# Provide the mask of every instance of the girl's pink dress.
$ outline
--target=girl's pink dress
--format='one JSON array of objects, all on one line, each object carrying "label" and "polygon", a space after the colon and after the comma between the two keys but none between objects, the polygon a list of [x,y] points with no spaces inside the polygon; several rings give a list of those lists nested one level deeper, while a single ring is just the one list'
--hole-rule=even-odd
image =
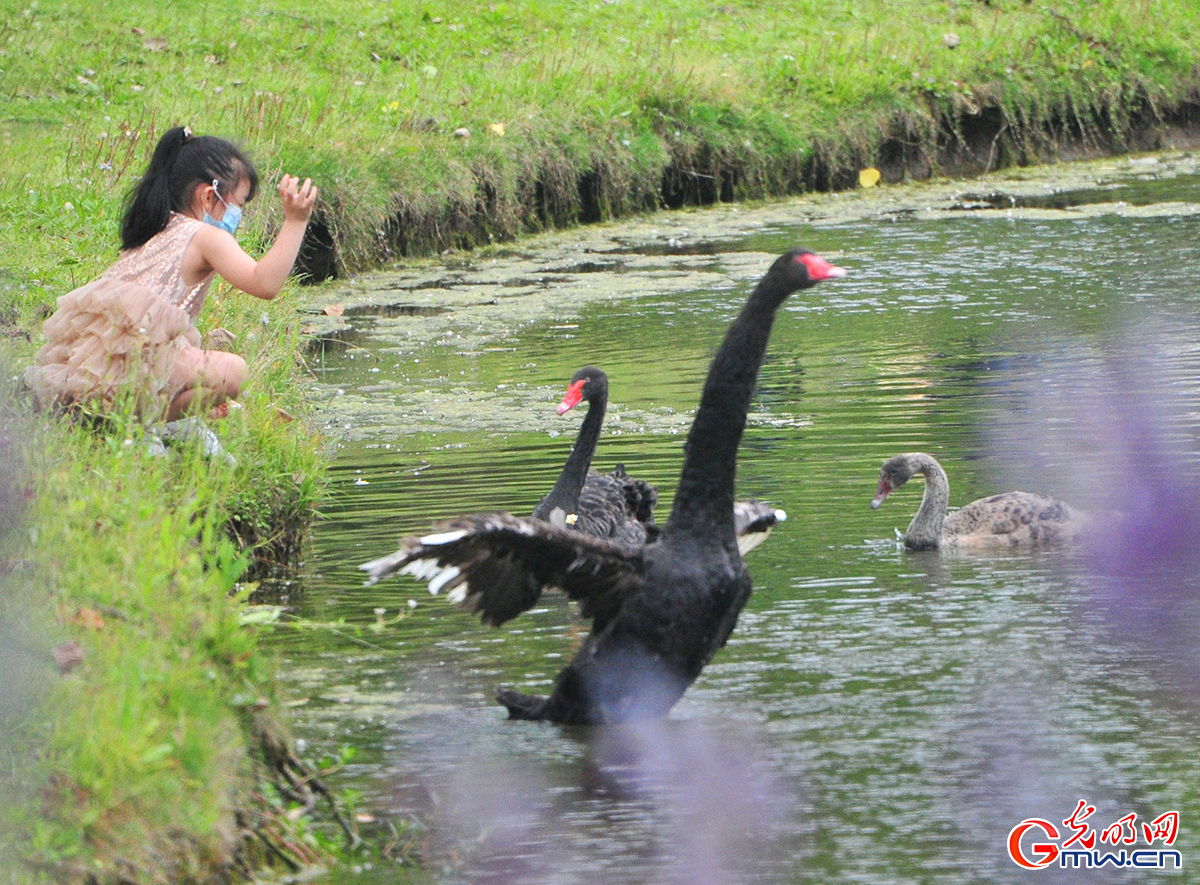
[{"label": "girl's pink dress", "polygon": [[123,393],[128,395],[137,413],[153,420],[191,380],[175,366],[185,349],[200,346],[201,339],[194,325],[214,275],[212,271],[194,286],[186,287],[181,276],[182,254],[203,222],[173,213],[166,228],[141,246],[124,252],[101,277],[57,299],[57,311],[42,324],[47,343],[35,354],[35,364],[25,371],[25,379],[40,407],[63,407],[79,403],[102,409],[111,406]]}]

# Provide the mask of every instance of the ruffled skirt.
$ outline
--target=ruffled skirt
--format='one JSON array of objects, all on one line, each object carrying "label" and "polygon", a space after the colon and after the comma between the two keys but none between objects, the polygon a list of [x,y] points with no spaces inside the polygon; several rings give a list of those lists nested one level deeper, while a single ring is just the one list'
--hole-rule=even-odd
[{"label": "ruffled skirt", "polygon": [[58,298],[56,312],[42,324],[47,341],[35,356],[35,364],[25,371],[25,380],[41,408],[64,408],[76,403],[101,410],[111,408],[117,401],[127,401],[138,415],[153,420],[159,417],[173,398],[188,385],[188,376],[176,366],[181,354],[201,341],[189,315],[141,284],[100,278]]}]

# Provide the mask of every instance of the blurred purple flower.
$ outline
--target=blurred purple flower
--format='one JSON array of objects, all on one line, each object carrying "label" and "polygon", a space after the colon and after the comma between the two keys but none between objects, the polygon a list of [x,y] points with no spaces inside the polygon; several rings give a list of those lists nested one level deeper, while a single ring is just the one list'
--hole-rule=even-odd
[{"label": "blurred purple flower", "polygon": [[419,784],[408,783],[403,801],[431,822],[423,862],[453,872],[457,881],[476,883],[575,883],[659,885],[720,885],[782,881],[794,862],[794,845],[784,845],[798,833],[795,792],[781,788],[760,739],[749,726],[723,724],[718,728],[692,721],[663,721],[565,730],[541,724],[517,723],[510,726],[528,733],[502,742],[509,748],[546,749],[547,758],[488,753],[486,745],[496,726],[489,711],[488,724],[463,721],[461,711],[426,719],[418,742],[424,749]]},{"label": "blurred purple flower", "polygon": [[[1093,519],[1084,544],[1070,563],[1069,573],[1080,585],[1090,608],[1104,618],[1112,641],[1137,643],[1171,688],[1200,703],[1200,446],[1196,436],[1200,404],[1194,384],[1195,329],[1176,333],[1158,324],[1129,331],[1120,340],[1140,349],[1137,355],[1120,348],[1100,354],[1069,344],[1064,349],[1062,366],[1022,399],[1019,425],[1000,423],[992,431],[1001,462],[1008,465],[1005,481],[1051,488],[1073,505],[1089,511]],[[1145,353],[1149,341],[1155,342],[1153,357]]]}]

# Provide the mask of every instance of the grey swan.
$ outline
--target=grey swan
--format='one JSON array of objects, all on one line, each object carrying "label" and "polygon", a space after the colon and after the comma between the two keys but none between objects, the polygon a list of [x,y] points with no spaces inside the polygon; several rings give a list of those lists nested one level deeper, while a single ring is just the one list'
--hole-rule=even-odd
[{"label": "grey swan", "polygon": [[664,718],[705,666],[726,643],[751,592],[751,578],[737,547],[734,493],[737,451],[776,313],[791,293],[846,273],[807,250],[793,249],[778,258],[753,290],[711,362],[696,415],[686,441],[684,460],[671,514],[655,541],[645,545],[626,545],[590,537],[540,520],[501,513],[476,515],[442,523],[432,535],[407,539],[397,554],[359,566],[375,579],[400,571],[428,582],[430,591],[447,590],[450,599],[497,626],[534,605],[544,588],[558,588],[581,605],[582,616],[592,619],[592,629],[574,658],[556,677],[552,692],[546,698],[503,689],[496,694],[511,718],[577,725]]},{"label": "grey swan", "polygon": [[[594,366],[585,366],[574,374],[556,410],[560,416],[586,401],[588,412],[580,428],[570,455],[550,493],[545,496],[533,512],[534,517],[546,520],[560,527],[569,526],[593,537],[609,539],[629,544],[643,544],[656,539],[660,529],[653,520],[658,491],[653,485],[629,476],[621,463],[609,474],[602,474],[590,468],[607,408],[608,380],[606,373]],[[786,520],[786,512],[756,500],[734,502],[735,528],[740,552],[744,555],[767,539],[775,525]]]},{"label": "grey swan", "polygon": [[921,504],[903,537],[904,545],[911,550],[982,548],[1047,547],[1064,545],[1077,541],[1087,525],[1087,516],[1059,500],[1021,491],[1007,492],[976,500],[948,515],[949,482],[945,471],[933,456],[920,451],[893,456],[882,465],[879,484],[870,508],[877,509],[888,496],[918,473],[925,477],[925,486]]}]

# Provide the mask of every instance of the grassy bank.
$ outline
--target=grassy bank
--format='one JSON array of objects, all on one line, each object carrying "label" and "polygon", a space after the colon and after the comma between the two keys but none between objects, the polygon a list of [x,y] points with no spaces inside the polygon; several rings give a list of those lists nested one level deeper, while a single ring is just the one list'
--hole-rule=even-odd
[{"label": "grassy bank", "polygon": [[296,324],[285,330],[278,314],[224,318],[242,332],[255,369],[254,390],[217,430],[236,466],[205,456],[198,445],[182,445],[157,456],[146,447],[140,424],[118,418],[93,429],[35,415],[5,394],[0,412],[5,469],[0,490],[0,635],[7,683],[0,689],[0,882],[205,882],[287,853],[293,863],[323,856],[320,845],[301,839],[286,816],[294,797],[283,794],[277,738],[286,725],[273,694],[274,666],[258,649],[258,631],[245,601],[253,569],[295,551],[321,491],[324,458],[317,438],[282,415],[299,412],[291,347]]},{"label": "grassy bank", "polygon": [[7,836],[3,855],[16,866],[15,881],[27,881],[39,872],[60,880],[189,881],[210,875],[209,863],[229,864],[256,805],[249,793],[268,791],[244,717],[270,699],[270,670],[255,652],[256,633],[240,625],[238,608],[227,600],[245,564],[232,542],[222,537],[223,503],[235,481],[234,471],[217,471],[195,451],[174,457],[151,457],[141,445],[125,445],[121,436],[71,432],[64,424],[31,425],[27,461],[31,478],[27,541],[12,559],[5,594],[7,621],[24,629],[29,656],[20,666],[38,703],[21,718],[5,723],[6,791],[19,797],[3,813]]},{"label": "grassy bank", "polygon": [[[853,185],[859,167],[876,164],[888,179],[1156,145],[1194,129],[1200,83],[1200,8],[1189,0],[1065,2],[872,0],[851,5],[815,0],[773,7],[755,3],[571,2],[418,5],[347,0],[249,5],[232,0],[146,5],[37,0],[0,10],[0,340],[10,380],[29,359],[55,297],[97,275],[114,257],[121,200],[163,129],[181,122],[244,142],[270,182],[283,170],[315,178],[323,196],[305,261],[318,274],[364,268],[392,258],[503,240],[530,231],[679,205]],[[210,297],[200,327],[229,327],[253,369],[244,404],[220,429],[236,468],[182,450],[152,458],[132,425],[91,432],[28,414],[19,399],[3,402],[6,465],[19,465],[0,486],[0,669],[20,675],[0,691],[0,873],[15,881],[181,882],[219,880],[271,826],[280,808],[260,739],[274,704],[271,667],[242,619],[236,592],[248,564],[291,554],[320,494],[321,445],[304,427],[303,367],[296,358],[298,288],[267,305],[218,288]],[[280,219],[266,187],[239,235],[251,252],[263,246]]]},{"label": "grassy bank", "polygon": [[12,169],[0,189],[12,225],[0,232],[0,248],[31,247],[29,275],[56,290],[70,277],[59,267],[64,258],[79,260],[84,276],[108,257],[113,202],[146,155],[146,141],[176,121],[243,140],[268,167],[294,170],[320,181],[325,197],[308,259],[322,273],[331,258],[350,271],[398,256],[490,242],[528,231],[683,203],[777,195],[808,188],[852,185],[861,166],[878,165],[886,179],[1020,162],[1157,145],[1199,113],[1200,8],[1187,0],[1028,2],[1021,0],[874,0],[849,5],[817,0],[778,5],[697,2],[385,3],[363,0],[248,5],[230,0],[126,8],[86,1],[21,4],[6,14],[0,33],[1,90],[8,104],[0,135]]}]

